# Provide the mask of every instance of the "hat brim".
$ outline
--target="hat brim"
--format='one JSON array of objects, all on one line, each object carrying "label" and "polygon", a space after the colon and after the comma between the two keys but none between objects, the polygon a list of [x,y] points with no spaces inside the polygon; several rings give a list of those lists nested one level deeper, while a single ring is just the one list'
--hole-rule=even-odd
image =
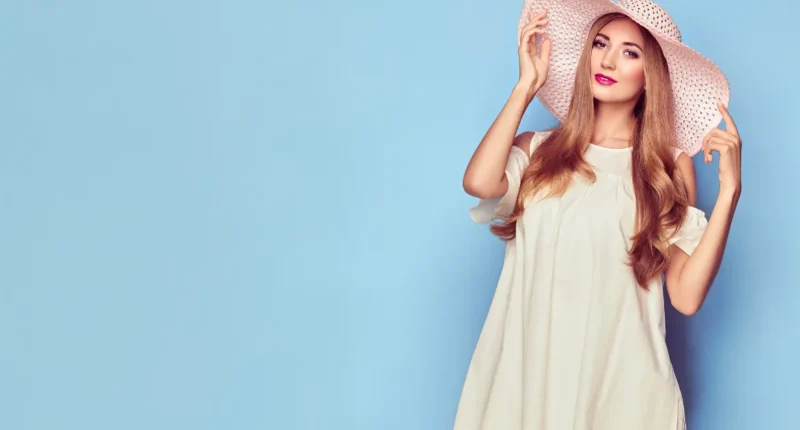
[{"label": "hat brim", "polygon": [[542,104],[558,119],[562,122],[566,119],[573,91],[576,69],[589,30],[596,19],[608,13],[622,13],[649,31],[659,42],[669,67],[674,103],[676,140],[672,145],[692,156],[700,152],[704,136],[720,124],[722,116],[717,107],[717,101],[728,107],[730,99],[730,89],[728,81],[723,72],[710,60],[681,42],[663,34],[656,28],[626,9],[608,0],[526,0],[519,19],[517,44],[523,27],[528,24],[531,12],[547,9],[549,22],[547,28],[552,45],[547,80],[537,95]]}]

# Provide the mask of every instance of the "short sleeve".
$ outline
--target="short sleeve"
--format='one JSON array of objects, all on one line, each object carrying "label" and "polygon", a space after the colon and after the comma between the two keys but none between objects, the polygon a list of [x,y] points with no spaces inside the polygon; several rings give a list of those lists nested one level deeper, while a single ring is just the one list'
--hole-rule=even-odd
[{"label": "short sleeve", "polygon": [[505,173],[508,183],[508,189],[504,195],[500,197],[489,199],[480,199],[477,205],[470,209],[470,217],[476,223],[482,224],[489,223],[502,217],[506,216],[512,212],[515,206],[521,180],[521,176],[528,164],[529,158],[525,151],[516,146],[512,146],[507,162]]},{"label": "short sleeve", "polygon": [[669,241],[669,245],[675,244],[688,255],[692,254],[698,245],[706,228],[708,222],[705,213],[699,209],[692,206],[688,206],[686,215],[682,226],[673,236]]}]

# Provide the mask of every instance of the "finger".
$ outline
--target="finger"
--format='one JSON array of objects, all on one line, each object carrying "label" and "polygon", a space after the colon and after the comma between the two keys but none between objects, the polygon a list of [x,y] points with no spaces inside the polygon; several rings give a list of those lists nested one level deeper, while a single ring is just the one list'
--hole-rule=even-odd
[{"label": "finger", "polygon": [[523,34],[526,34],[528,38],[529,36],[530,38],[531,34],[546,34],[547,32],[547,30],[543,28],[533,28],[528,30]]},{"label": "finger", "polygon": [[713,160],[712,150],[711,147],[707,141],[703,149],[704,160],[705,164],[710,164]]},{"label": "finger", "polygon": [[546,26],[549,22],[548,18],[541,20],[536,20],[532,21],[526,25],[522,28],[522,32],[528,31],[529,29]]},{"label": "finger", "polygon": [[549,66],[549,62],[552,45],[552,40],[548,37],[543,40],[541,47],[540,59],[544,62],[546,66]]},{"label": "finger", "polygon": [[520,37],[522,41],[526,41],[530,36],[531,32],[538,31],[542,32],[546,31],[545,29],[536,27],[530,27],[525,29],[521,32]]},{"label": "finger", "polygon": [[725,122],[726,128],[727,131],[738,137],[739,135],[738,130],[733,119],[725,106],[721,102],[717,102],[717,106],[722,115]]},{"label": "finger", "polygon": [[[739,146],[739,139],[735,136],[728,132],[717,128],[716,128],[711,131],[703,138],[702,143],[702,148],[704,153],[706,152],[706,148],[707,142],[711,139],[721,139],[721,140],[729,143],[735,147]],[[707,163],[711,161],[707,155],[703,160]]]},{"label": "finger", "polygon": [[535,44],[531,43],[531,33],[525,33],[520,36],[520,45],[519,47],[520,53],[523,53],[531,57],[535,51]]},{"label": "finger", "polygon": [[545,16],[541,15],[539,16],[535,16],[530,18],[526,24],[526,26],[535,25],[537,25],[537,23],[548,22],[549,22],[549,18]]},{"label": "finger", "polygon": [[706,137],[719,137],[723,139],[728,140],[737,145],[739,140],[737,136],[732,133],[728,131],[716,128],[708,133]]},{"label": "finger", "polygon": [[529,15],[529,19],[532,20],[539,18],[541,18],[547,15],[548,10],[546,8],[536,13],[533,9],[531,10]]},{"label": "finger", "polygon": [[729,142],[718,139],[710,139],[706,146],[707,147],[706,151],[710,156],[715,150],[719,155],[724,155],[733,149],[733,145]]},{"label": "finger", "polygon": [[704,160],[706,164],[711,163],[712,159],[709,148],[708,147],[708,142],[713,136],[713,129],[712,132],[708,133],[703,139],[702,144],[702,151],[704,155]]},{"label": "finger", "polygon": [[707,164],[711,163],[713,159],[710,148],[709,149],[708,143],[708,139],[704,140],[702,150],[704,158],[704,162]]},{"label": "finger", "polygon": [[533,56],[538,56],[539,54],[536,44],[537,40],[537,35],[541,35],[543,36],[547,33],[546,30],[540,29],[532,30],[532,34],[529,39],[530,47],[530,51]]},{"label": "finger", "polygon": [[[538,28],[534,28],[529,30],[522,34],[521,41],[523,44],[532,43],[531,44],[531,46],[535,46],[532,44],[535,40],[535,35],[540,34],[546,34],[546,30]],[[532,51],[526,50],[526,52],[534,52]]]},{"label": "finger", "polygon": [[716,151],[718,154],[722,155],[726,154],[734,149],[735,145],[729,141],[714,137],[711,137],[707,142],[705,146],[704,152],[706,159],[707,164],[713,160],[712,152]]},{"label": "finger", "polygon": [[544,10],[538,12],[538,13],[533,10],[530,11],[528,19],[528,23],[526,23],[526,26],[529,25],[536,23],[538,21],[544,20],[548,19],[546,18],[548,10],[544,8]]},{"label": "finger", "polygon": [[703,155],[703,159],[704,163],[708,164],[708,156],[706,152],[706,143],[707,137],[704,137],[702,141],[701,150],[701,151]]}]

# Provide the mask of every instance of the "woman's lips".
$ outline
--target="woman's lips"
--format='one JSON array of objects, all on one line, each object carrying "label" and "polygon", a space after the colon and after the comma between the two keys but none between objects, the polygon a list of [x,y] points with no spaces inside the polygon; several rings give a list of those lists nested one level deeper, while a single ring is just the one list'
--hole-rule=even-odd
[{"label": "woman's lips", "polygon": [[596,74],[595,76],[595,80],[602,85],[605,85],[609,86],[615,84],[617,81],[609,77],[602,74]]}]

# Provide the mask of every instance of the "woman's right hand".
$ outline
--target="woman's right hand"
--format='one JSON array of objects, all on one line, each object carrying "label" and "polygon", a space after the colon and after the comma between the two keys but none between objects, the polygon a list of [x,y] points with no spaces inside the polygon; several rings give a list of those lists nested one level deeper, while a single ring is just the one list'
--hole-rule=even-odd
[{"label": "woman's right hand", "polygon": [[519,85],[525,88],[528,92],[529,96],[533,97],[536,93],[545,83],[549,66],[549,60],[551,48],[551,40],[545,37],[541,46],[540,52],[537,53],[536,42],[538,34],[544,37],[547,31],[543,28],[548,22],[546,9],[535,15],[532,10],[530,22],[521,30],[519,49],[519,64],[520,70]]}]

